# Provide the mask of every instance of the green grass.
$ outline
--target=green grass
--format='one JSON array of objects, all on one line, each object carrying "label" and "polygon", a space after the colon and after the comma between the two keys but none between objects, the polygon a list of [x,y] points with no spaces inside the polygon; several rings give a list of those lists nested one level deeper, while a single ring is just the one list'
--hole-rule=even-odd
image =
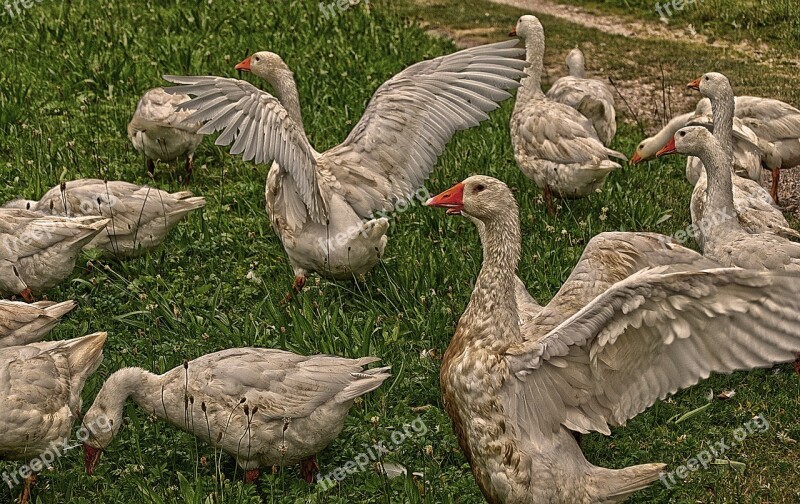
[{"label": "green grass", "polygon": [[[324,473],[331,471],[421,415],[429,432],[408,440],[386,458],[424,477],[388,480],[372,470],[350,476],[331,491],[305,485],[296,467],[263,477],[259,486],[246,486],[230,458],[129,405],[126,426],[105,453],[94,476],[85,475],[79,450],[71,451],[43,473],[33,491],[36,503],[143,502],[473,503],[482,501],[443,410],[438,387],[439,361],[468,298],[482,258],[476,232],[470,222],[416,205],[393,219],[385,260],[361,283],[313,280],[295,304],[278,305],[291,283],[292,271],[263,211],[265,167],[248,164],[206,141],[196,153],[196,174],[190,188],[209,202],[174,231],[163,249],[125,263],[85,254],[70,281],[49,294],[50,299],[77,299],[81,306],[51,335],[62,340],[102,329],[110,332],[103,364],[84,390],[86,408],[109,373],[124,366],[140,366],[160,373],[205,353],[236,346],[276,347],[304,354],[377,355],[393,367],[393,378],[354,406],[341,436],[318,457]],[[94,177],[150,183],[163,189],[180,190],[179,171],[159,165],[154,182],[146,177],[143,160],[132,149],[124,131],[139,96],[148,88],[162,84],[161,73],[235,75],[233,64],[258,48],[279,52],[296,72],[308,133],[318,151],[339,143],[360,116],[371,94],[383,81],[413,62],[455,50],[450,42],[428,36],[412,18],[432,23],[463,22],[465,26],[493,25],[506,32],[520,12],[471,0],[418,10],[406,2],[358,5],[330,20],[321,17],[317,2],[271,2],[255,7],[232,1],[105,3],[76,0],[39,2],[16,18],[0,17],[0,46],[5,64],[0,67],[0,202],[19,196],[35,198],[62,179]],[[800,381],[786,367],[712,379],[646,411],[611,436],[586,436],[583,448],[591,461],[610,467],[661,461],[675,468],[715,441],[729,437],[754,414],[764,413],[772,428],[733,447],[725,457],[748,464],[744,474],[722,467],[693,473],[687,481],[669,490],[658,484],[636,495],[632,502],[797,502],[800,485],[798,446],[779,440],[778,432],[799,440]],[[432,194],[475,172],[500,177],[513,188],[521,206],[525,252],[519,272],[533,294],[544,303],[557,291],[592,236],[605,230],[651,230],[670,234],[687,226],[689,189],[679,159],[613,173],[602,193],[581,201],[563,202],[556,216],[546,216],[538,190],[516,169],[508,137],[509,101],[480,128],[460,134],[451,142],[426,186]],[[603,58],[622,62],[608,69],[619,77],[658,73],[657,54],[664,60],[671,49],[575,29],[567,23],[542,18],[548,33],[548,65],[560,69],[565,48],[588,41]],[[749,67],[730,56],[694,48],[688,57],[665,68],[675,82],[698,71],[710,57],[745,74]],[[678,425],[667,420],[704,404],[708,389],[736,389],[735,396]],[[641,134],[623,124],[613,147],[630,153]],[[0,502],[10,502],[21,490],[0,485]],[[0,462],[0,474],[20,466]],[[246,279],[251,270],[261,282]]]}]

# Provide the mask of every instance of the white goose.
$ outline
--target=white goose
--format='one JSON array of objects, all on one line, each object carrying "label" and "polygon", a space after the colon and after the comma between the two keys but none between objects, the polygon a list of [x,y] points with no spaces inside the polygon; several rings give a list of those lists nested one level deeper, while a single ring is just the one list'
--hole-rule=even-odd
[{"label": "white goose", "polygon": [[625,159],[623,154],[606,148],[599,139],[590,120],[571,107],[548,99],[541,90],[541,78],[545,40],[543,27],[535,16],[525,15],[518,20],[514,33],[525,40],[527,55],[526,77],[522,79],[510,123],[511,135],[515,158],[521,171],[530,178],[543,190],[548,209],[552,213],[551,194],[564,198],[585,197],[601,187],[610,172],[621,167],[618,163],[608,160],[609,156]]},{"label": "white goose", "polygon": [[[789,238],[800,238],[800,233],[791,228],[783,214],[760,183],[734,173],[732,177],[734,206],[737,217],[743,228],[750,233],[760,233],[769,232]],[[676,131],[690,124],[697,124],[696,120],[701,117],[699,111],[704,109],[703,102],[709,103],[706,118],[711,112],[709,99],[703,98],[695,111],[677,116],[653,136],[645,139],[640,142],[630,160],[630,164],[636,164],[656,158],[657,152],[669,142]],[[686,167],[687,179],[696,187],[692,193],[691,208],[694,215],[702,216],[707,184],[702,162],[696,157],[688,155]],[[734,134],[734,169],[740,173],[747,173],[748,166],[753,171],[753,159],[760,166],[760,159],[752,157],[753,150],[752,138],[746,142],[741,135]],[[713,122],[703,118],[701,123],[713,130]],[[703,246],[703,234],[696,237],[699,246]]]},{"label": "white goose", "polygon": [[155,167],[154,161],[171,162],[177,160],[185,159],[187,181],[191,177],[193,166],[193,156],[194,152],[203,139],[203,135],[197,133],[200,125],[186,121],[193,111],[178,108],[180,104],[190,100],[189,96],[178,94],[167,93],[161,87],[148,90],[139,101],[133,116],[127,127],[128,135],[135,149],[146,157],[148,173],[153,176]]},{"label": "white goose", "polygon": [[110,221],[100,217],[86,217],[68,218],[48,216],[28,210],[0,208],[0,294],[20,294],[26,301],[33,302],[32,295],[41,293],[57,285],[71,274],[81,249],[101,232]]},{"label": "white goose", "polygon": [[547,98],[574,108],[591,120],[598,137],[604,145],[609,146],[615,135],[617,127],[614,97],[610,87],[602,80],[585,78],[585,63],[584,56],[580,49],[574,48],[568,54],[566,59],[569,75],[558,79],[547,92]]},{"label": "white goose", "polygon": [[167,90],[197,96],[184,106],[198,109],[191,119],[206,122],[199,133],[223,132],[216,140],[217,145],[233,144],[231,151],[257,163],[274,162],[267,178],[266,198],[272,226],[281,239],[295,274],[294,290],[301,290],[310,271],[338,280],[364,274],[378,263],[386,244],[387,218],[373,218],[376,212],[391,212],[399,202],[408,202],[428,176],[454,132],[476,126],[509,95],[506,90],[516,87],[524,62],[516,58],[524,52],[512,41],[479,46],[413,65],[384,83],[374,94],[361,119],[343,143],[320,154],[312,148],[304,131],[297,90],[291,71],[277,54],[259,51],[235,67],[266,79],[276,92],[276,98],[246,82],[230,78],[164,76],[169,81],[186,85]]},{"label": "white goose", "polygon": [[[389,377],[388,368],[363,369],[378,358],[351,359],[329,356],[302,356],[279,350],[259,348],[237,348],[214,353],[198,358],[159,376],[138,368],[128,368],[117,371],[108,378],[82,422],[90,434],[84,445],[86,471],[92,474],[102,452],[111,442],[123,425],[122,416],[125,403],[129,397],[146,412],[194,435],[233,456],[244,471],[247,483],[258,479],[260,467],[285,466],[301,463],[303,475],[310,484],[316,466],[315,455],[334,440],[343,427],[346,416],[355,399],[377,388]],[[111,429],[95,429],[96,425],[110,425]]]},{"label": "white goose", "polygon": [[41,340],[60,320],[64,316],[76,307],[77,303],[73,301],[58,303],[50,301],[41,301],[31,304],[13,301],[0,300],[0,348],[27,344]]},{"label": "white goose", "polygon": [[555,297],[536,317],[521,326],[514,292],[521,244],[518,210],[512,193],[504,183],[490,177],[474,176],[428,201],[428,205],[448,208],[448,213],[460,213],[482,226],[483,264],[467,307],[443,359],[440,378],[444,402],[460,444],[482,493],[490,504],[555,502],[592,504],[619,502],[662,476],[664,464],[647,464],[618,469],[599,468],[586,460],[571,431],[610,433],[611,426],[620,426],[656,402],[711,375],[793,361],[800,344],[800,274],[715,267],[715,263],[659,235],[644,233],[606,233],[592,239],[574,270]]},{"label": "white goose", "polygon": [[110,256],[129,257],[143,253],[163,243],[168,233],[189,213],[204,206],[206,201],[201,197],[193,197],[191,192],[170,193],[146,186],[142,186],[122,181],[106,181],[94,179],[81,179],[64,183],[51,189],[38,201],[16,200],[6,204],[4,208],[21,208],[50,215],[67,217],[96,216],[110,218],[109,225],[89,243],[85,245],[85,249],[98,248]]},{"label": "white goose", "polygon": [[[73,424],[81,410],[81,392],[88,377],[97,369],[102,359],[102,349],[107,337],[106,333],[96,333],[85,337],[64,341],[30,343],[29,345],[0,348],[0,402],[4,406],[0,410],[0,460],[30,461],[55,445],[61,447],[63,442],[69,438]],[[36,479],[34,475],[25,479],[25,487],[21,501],[25,504],[30,494],[30,484]]]}]

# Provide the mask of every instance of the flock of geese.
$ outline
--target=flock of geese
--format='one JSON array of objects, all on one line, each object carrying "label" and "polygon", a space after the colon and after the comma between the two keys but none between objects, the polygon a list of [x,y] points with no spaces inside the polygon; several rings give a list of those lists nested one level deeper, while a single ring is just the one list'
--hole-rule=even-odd
[{"label": "flock of geese", "polygon": [[[664,236],[644,232],[604,233],[592,238],[568,280],[546,307],[535,303],[516,274],[522,249],[519,213],[513,194],[503,182],[487,176],[472,176],[426,202],[474,221],[483,244],[483,263],[472,294],[441,364],[443,402],[480,490],[490,503],[566,502],[571,503],[619,502],[660,477],[663,463],[605,470],[584,458],[576,433],[608,433],[656,402],[711,375],[792,362],[800,348],[800,243],[775,203],[779,170],[800,164],[800,111],[778,100],[734,96],[727,77],[709,72],[689,85],[705,96],[694,112],[674,118],[660,133],[639,143],[631,164],[676,152],[687,156],[687,178],[696,185],[689,205],[701,255]],[[337,279],[363,275],[379,262],[387,243],[388,220],[375,214],[390,211],[420,189],[454,132],[476,126],[518,87],[509,130],[518,167],[544,191],[549,208],[551,197],[575,198],[594,193],[625,156],[607,147],[617,132],[613,96],[604,82],[585,78],[583,54],[573,49],[566,58],[571,73],[543,93],[541,85],[545,36],[538,18],[521,16],[512,34],[522,39],[479,46],[413,65],[384,83],[374,94],[362,118],[343,143],[324,152],[315,151],[306,135],[293,73],[276,53],[257,52],[235,67],[263,78],[274,89],[274,96],[242,80],[220,77],[164,77],[179,86],[146,92],[127,130],[134,146],[152,162],[184,159],[190,175],[194,151],[205,135],[220,131],[215,141],[254,163],[271,163],[266,188],[267,212],[295,272],[294,290],[300,290],[311,272]],[[161,244],[171,228],[206,201],[187,192],[171,193],[123,182],[78,179],[53,188],[37,201],[16,200],[0,210],[0,291],[27,301],[0,301],[0,435],[0,459],[30,461],[69,435],[80,413],[82,385],[100,364],[106,332],[66,341],[38,342],[76,304],[34,300],[70,275],[81,249],[96,248],[115,258],[135,257]],[[126,401],[232,455],[251,483],[263,467],[299,464],[306,481],[313,482],[317,453],[334,441],[355,398],[378,388],[389,376],[389,367],[371,367],[377,357],[302,356],[276,349],[236,348],[205,355],[159,376],[140,368],[124,368],[110,375],[82,420],[86,471],[94,472],[102,452],[119,433]],[[764,167],[773,172],[772,196],[757,183]],[[21,501],[29,500],[29,477]]]}]

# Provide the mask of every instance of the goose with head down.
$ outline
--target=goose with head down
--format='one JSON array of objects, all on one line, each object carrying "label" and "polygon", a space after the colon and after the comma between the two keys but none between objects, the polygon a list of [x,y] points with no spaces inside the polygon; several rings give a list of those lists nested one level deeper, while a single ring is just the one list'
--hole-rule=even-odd
[{"label": "goose with head down", "polygon": [[267,178],[266,201],[272,227],[281,239],[295,274],[294,290],[302,289],[309,272],[340,280],[364,275],[381,260],[387,240],[388,218],[374,216],[388,212],[412,199],[430,173],[449,140],[458,131],[477,126],[510,95],[507,90],[517,87],[525,63],[518,58],[523,52],[512,40],[468,49],[412,65],[384,83],[374,94],[362,117],[343,143],[319,154],[310,144],[303,126],[299,98],[292,71],[278,55],[266,51],[255,53],[236,66],[237,70],[248,71],[266,80],[275,89],[275,97],[242,80],[219,77],[191,77],[165,76],[166,80],[182,85],[167,90],[196,96],[183,106],[198,109],[190,118],[205,123],[199,133],[222,132],[215,142],[219,145],[232,145],[231,152],[258,163],[273,163]]},{"label": "goose with head down", "polygon": [[791,361],[800,347],[800,275],[794,273],[721,268],[716,263],[659,235],[646,233],[605,233],[592,238],[575,269],[551,302],[522,326],[514,294],[521,243],[518,208],[507,185],[490,177],[474,176],[429,200],[427,205],[447,208],[449,214],[463,214],[478,225],[483,246],[483,264],[467,307],[444,356],[440,379],[445,406],[483,496],[492,504],[555,502],[584,503],[619,502],[660,477],[664,464],[647,464],[618,469],[604,469],[588,462],[570,431],[610,433],[611,426],[619,426],[657,401],[714,373],[726,373]]}]

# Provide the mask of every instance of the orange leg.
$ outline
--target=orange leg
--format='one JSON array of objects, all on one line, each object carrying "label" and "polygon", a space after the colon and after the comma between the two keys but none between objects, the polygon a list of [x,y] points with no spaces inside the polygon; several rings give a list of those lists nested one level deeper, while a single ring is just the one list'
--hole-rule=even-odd
[{"label": "orange leg", "polygon": [[250,484],[251,484],[255,483],[258,479],[260,475],[260,470],[261,469],[257,468],[255,469],[247,470],[245,474],[245,483]]},{"label": "orange leg", "polygon": [[549,186],[545,186],[544,190],[544,194],[547,211],[548,215],[552,215],[554,214],[554,210],[552,204],[552,194],[550,189]]},{"label": "orange leg", "polygon": [[35,474],[29,476],[24,479],[24,489],[21,497],[20,498],[20,504],[26,504],[30,498],[30,491],[32,484],[36,481],[37,477]]},{"label": "orange leg", "polygon": [[295,276],[293,284],[292,290],[286,294],[281,304],[285,304],[291,301],[295,294],[299,294],[303,289],[306,283],[306,276]]},{"label": "orange leg", "polygon": [[778,191],[780,175],[780,170],[781,169],[777,168],[772,169],[772,181],[770,193],[775,204],[779,206],[778,197]]},{"label": "orange leg", "polygon": [[188,184],[190,181],[192,177],[193,171],[193,161],[192,156],[188,156],[186,162],[185,166],[186,172],[186,177],[184,183]]},{"label": "orange leg", "polygon": [[35,300],[30,289],[31,288],[26,288],[25,290],[20,293],[20,295],[26,302],[31,303],[35,302]]},{"label": "orange leg", "polygon": [[302,476],[308,484],[312,484],[315,476],[319,471],[319,467],[315,456],[312,456],[301,461],[301,474]]},{"label": "orange leg", "polygon": [[799,353],[795,361],[794,362],[794,368],[797,374],[800,374],[800,355]]}]

